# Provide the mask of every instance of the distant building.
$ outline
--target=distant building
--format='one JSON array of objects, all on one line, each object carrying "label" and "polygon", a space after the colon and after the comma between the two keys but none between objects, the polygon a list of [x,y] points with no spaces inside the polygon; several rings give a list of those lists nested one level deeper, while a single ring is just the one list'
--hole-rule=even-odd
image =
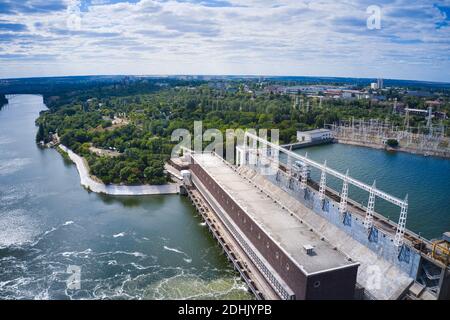
[{"label": "distant building", "polygon": [[418,97],[424,97],[424,98],[428,97],[432,97],[434,95],[431,93],[426,91],[422,91],[408,90],[406,94],[409,96]]},{"label": "distant building", "polygon": [[378,80],[377,78],[377,85],[378,89],[383,89],[383,79],[379,78]]},{"label": "distant building", "polygon": [[374,90],[384,89],[383,88],[384,84],[383,83],[383,79],[379,78],[378,80],[377,78],[377,82],[373,82],[370,84],[370,88]]},{"label": "distant building", "polygon": [[342,97],[347,99],[352,98],[361,99],[366,98],[367,93],[357,90],[343,90],[342,93]]},{"label": "distant building", "polygon": [[366,99],[370,98],[370,95],[366,92],[357,90],[343,89],[341,90],[327,90],[323,92],[324,96],[329,98],[336,99]]},{"label": "distant building", "polygon": [[339,87],[330,85],[326,86],[318,85],[309,85],[285,86],[271,85],[273,86],[268,86],[263,90],[267,93],[286,94],[298,94],[315,95],[319,95],[319,93],[323,93],[327,91],[335,91],[340,93],[344,87]]},{"label": "distant building", "polygon": [[408,108],[405,108],[405,112],[407,112],[411,115],[415,115],[426,116],[429,114],[429,110],[427,109]]},{"label": "distant building", "polygon": [[428,107],[438,108],[441,107],[442,104],[441,101],[437,100],[429,100],[425,102],[425,105]]},{"label": "distant building", "polygon": [[314,129],[316,130],[304,131],[297,131],[297,140],[300,142],[314,142],[326,140],[329,140],[333,138],[332,131],[327,129]]},{"label": "distant building", "polygon": [[342,94],[342,98],[347,99],[353,98],[355,97],[353,93],[348,91],[343,91]]},{"label": "distant building", "polygon": [[435,112],[433,112],[434,117],[438,119],[448,119],[448,117],[446,113],[445,112],[441,112],[437,111]]},{"label": "distant building", "polygon": [[269,93],[275,94],[279,94],[283,92],[283,87],[281,86],[275,85],[271,85],[264,88],[264,92]]},{"label": "distant building", "polygon": [[330,89],[332,90],[326,90],[324,93],[326,97],[330,97],[334,99],[338,99],[342,97],[342,90],[336,90]]},{"label": "distant building", "polygon": [[407,108],[407,107],[404,103],[400,102],[395,102],[393,106],[393,109],[394,113],[403,113],[405,112],[405,108]]},{"label": "distant building", "polygon": [[373,95],[372,97],[372,101],[378,102],[379,101],[386,101],[386,96],[382,95]]}]

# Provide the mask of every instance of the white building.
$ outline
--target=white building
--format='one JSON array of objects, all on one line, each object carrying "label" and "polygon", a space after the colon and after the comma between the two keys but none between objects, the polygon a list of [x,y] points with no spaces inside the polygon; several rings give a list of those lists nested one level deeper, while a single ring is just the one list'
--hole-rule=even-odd
[{"label": "white building", "polygon": [[378,89],[383,89],[384,85],[383,83],[383,79],[379,78],[378,80],[377,78],[377,83]]},{"label": "white building", "polygon": [[297,140],[300,142],[314,142],[333,139],[333,136],[331,130],[325,129],[314,129],[316,130],[304,131],[297,131]]},{"label": "white building", "polygon": [[377,82],[372,82],[370,85],[371,89],[376,90],[383,89],[384,86],[383,79],[379,78],[378,80],[377,78]]}]

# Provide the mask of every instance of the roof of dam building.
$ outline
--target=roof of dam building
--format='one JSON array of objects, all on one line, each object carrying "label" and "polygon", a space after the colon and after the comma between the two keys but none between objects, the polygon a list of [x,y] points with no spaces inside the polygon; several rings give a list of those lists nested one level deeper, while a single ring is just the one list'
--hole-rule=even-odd
[{"label": "roof of dam building", "polygon": [[[303,269],[306,274],[310,274],[333,269],[343,268],[360,264],[351,260],[347,255],[340,251],[336,250],[334,246],[314,231],[305,223],[300,222],[298,218],[291,216],[289,212],[242,177],[219,158],[211,154],[193,154],[194,158],[209,174],[260,227]],[[305,248],[313,249],[307,251]]]},{"label": "roof of dam building", "polygon": [[307,134],[311,134],[328,133],[332,131],[328,129],[324,129],[322,128],[320,129],[316,129],[305,131],[297,131],[298,133]]}]

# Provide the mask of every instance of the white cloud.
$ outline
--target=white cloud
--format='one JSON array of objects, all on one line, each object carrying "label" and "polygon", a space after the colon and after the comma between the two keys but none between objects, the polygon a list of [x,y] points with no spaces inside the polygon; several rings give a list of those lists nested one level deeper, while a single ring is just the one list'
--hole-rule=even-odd
[{"label": "white cloud", "polygon": [[0,32],[3,51],[0,57],[0,77],[64,74],[126,73],[155,74],[167,73],[174,74],[190,73],[201,74],[268,74],[345,76],[402,78],[450,81],[450,35],[449,18],[441,8],[450,6],[449,1],[437,1],[435,6],[428,1],[382,0],[375,1],[382,7],[382,30],[370,30],[366,29],[366,8],[374,2],[351,0],[341,3],[330,0],[273,0],[173,1],[142,0],[135,2],[98,0],[80,1],[80,22],[79,27],[71,30],[67,24],[68,10],[40,11],[26,10],[0,16],[0,20],[24,24],[28,27],[28,33]]}]

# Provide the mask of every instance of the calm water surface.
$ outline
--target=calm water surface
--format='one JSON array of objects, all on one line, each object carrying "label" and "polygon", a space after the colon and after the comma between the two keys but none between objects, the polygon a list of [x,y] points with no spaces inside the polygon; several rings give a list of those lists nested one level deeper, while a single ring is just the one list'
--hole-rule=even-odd
[{"label": "calm water surface", "polygon": [[[40,96],[22,95],[10,99],[10,103],[0,111],[0,299],[89,299],[93,298],[130,299],[182,299],[186,298],[225,299],[247,299],[251,297],[221,252],[187,198],[176,196],[119,197],[103,196],[85,191],[80,185],[76,167],[70,163],[65,162],[55,150],[38,148],[34,142],[36,130],[34,122],[38,115],[45,107]],[[66,269],[70,266],[81,267],[81,290],[67,289],[66,282],[69,276]]]}]

